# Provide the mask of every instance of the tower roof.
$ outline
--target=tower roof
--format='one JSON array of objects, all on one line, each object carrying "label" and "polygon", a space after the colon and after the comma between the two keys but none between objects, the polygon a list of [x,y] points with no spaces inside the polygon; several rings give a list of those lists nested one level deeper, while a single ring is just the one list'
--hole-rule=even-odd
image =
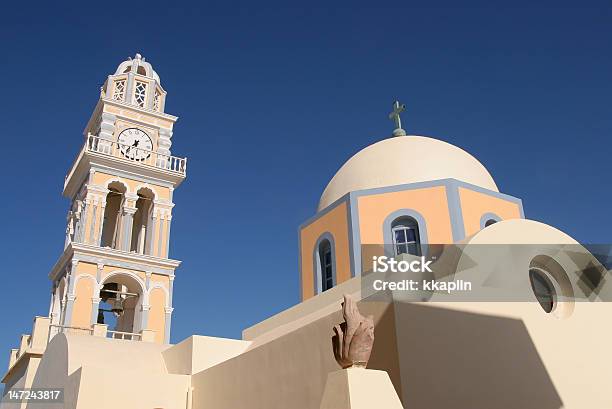
[{"label": "tower roof", "polygon": [[119,65],[114,75],[117,75],[129,72],[154,78],[159,85],[160,81],[159,75],[155,71],[150,63],[146,62],[145,58],[141,56],[138,52],[133,59],[130,57]]},{"label": "tower roof", "polygon": [[348,160],[338,171],[328,184],[321,197],[318,210],[322,210],[347,193],[359,190],[452,178],[494,191],[498,191],[496,184],[489,172],[477,159],[462,149],[446,142],[428,137],[420,136],[400,136],[383,140],[364,148]]}]

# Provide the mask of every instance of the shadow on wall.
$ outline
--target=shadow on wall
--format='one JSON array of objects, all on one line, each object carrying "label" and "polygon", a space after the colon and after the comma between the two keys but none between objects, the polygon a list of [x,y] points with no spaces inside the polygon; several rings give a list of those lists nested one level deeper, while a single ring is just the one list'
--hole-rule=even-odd
[{"label": "shadow on wall", "polygon": [[[405,409],[561,409],[562,403],[522,322],[518,320],[461,312],[420,304],[362,301],[357,304],[363,315],[375,315],[375,340],[368,368],[387,371]],[[244,353],[192,376],[193,396],[193,409],[219,408],[280,409],[319,409],[328,374],[340,369],[333,356],[331,339],[333,326],[343,321],[338,300],[338,310],[304,325],[299,325],[274,339],[254,345]]]},{"label": "shadow on wall", "polygon": [[563,404],[524,325],[520,320],[488,316],[420,305],[394,302],[399,362],[402,388],[401,398],[406,408],[446,409],[450,408],[461,409],[481,408],[494,409],[561,409]]}]

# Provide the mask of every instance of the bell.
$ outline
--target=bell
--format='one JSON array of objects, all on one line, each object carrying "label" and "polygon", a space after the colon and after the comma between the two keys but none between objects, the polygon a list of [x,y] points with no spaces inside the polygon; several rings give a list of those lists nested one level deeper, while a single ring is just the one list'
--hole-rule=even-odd
[{"label": "bell", "polygon": [[111,303],[111,310],[116,317],[118,317],[122,315],[124,311],[124,310],[121,299],[113,299]]}]

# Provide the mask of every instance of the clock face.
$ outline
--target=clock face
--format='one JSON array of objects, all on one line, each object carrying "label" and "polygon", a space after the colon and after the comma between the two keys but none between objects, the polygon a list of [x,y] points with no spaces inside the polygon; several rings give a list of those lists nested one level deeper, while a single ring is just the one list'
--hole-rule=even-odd
[{"label": "clock face", "polygon": [[151,138],[143,131],[137,128],[130,128],[121,132],[118,138],[119,145],[121,153],[127,158],[132,160],[141,161],[150,157],[153,146]]}]

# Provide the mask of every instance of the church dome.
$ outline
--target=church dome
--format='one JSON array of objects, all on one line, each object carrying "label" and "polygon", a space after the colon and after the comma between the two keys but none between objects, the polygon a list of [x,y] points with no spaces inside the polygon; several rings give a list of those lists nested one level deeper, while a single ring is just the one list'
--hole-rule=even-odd
[{"label": "church dome", "polygon": [[322,210],[347,193],[352,191],[443,179],[452,178],[497,192],[498,188],[489,172],[476,158],[460,148],[443,141],[423,136],[400,136],[383,140],[364,148],[348,160],[339,170],[331,180],[322,194],[319,204],[318,210]]},{"label": "church dome", "polygon": [[130,58],[119,65],[114,75],[117,75],[125,73],[132,72],[136,74],[143,75],[152,78],[156,80],[159,85],[160,79],[157,73],[153,69],[152,65],[150,63],[146,62],[144,56],[143,58],[140,54],[136,54],[134,59]]}]

